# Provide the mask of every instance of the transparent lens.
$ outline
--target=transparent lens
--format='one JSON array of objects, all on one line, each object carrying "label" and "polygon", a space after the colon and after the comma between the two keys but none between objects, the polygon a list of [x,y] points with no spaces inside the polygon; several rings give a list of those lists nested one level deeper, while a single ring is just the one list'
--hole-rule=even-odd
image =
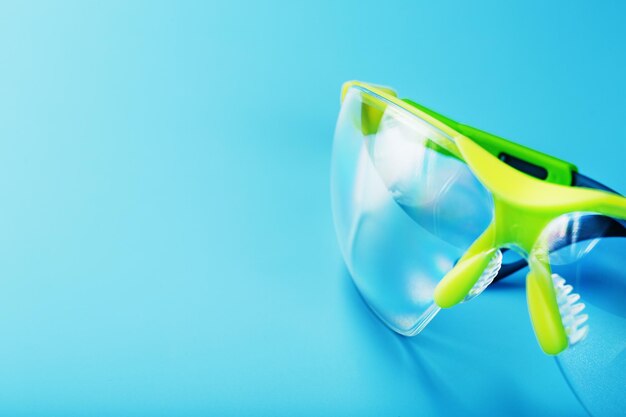
[{"label": "transparent lens", "polygon": [[[580,299],[561,307],[562,316],[569,330],[570,342],[573,335],[576,343],[560,355],[557,359],[564,374],[583,403],[594,416],[610,416],[621,415],[626,408],[626,322],[626,269],[624,263],[626,256],[626,228],[623,221],[592,213],[573,213],[558,218],[549,225],[547,232],[553,273],[564,280],[568,293],[564,296],[576,298],[576,294],[580,295]],[[572,304],[585,306],[571,308]],[[579,331],[584,338],[575,335]]]},{"label": "transparent lens", "polygon": [[333,212],[340,246],[355,283],[370,306],[390,327],[400,333],[410,335],[419,332],[438,310],[433,301],[434,288],[479,235],[487,228],[493,216],[493,203],[490,195],[465,164],[450,152],[453,142],[447,135],[428,123],[397,106],[358,88],[352,88],[345,97],[336,130],[333,154],[332,179]]}]

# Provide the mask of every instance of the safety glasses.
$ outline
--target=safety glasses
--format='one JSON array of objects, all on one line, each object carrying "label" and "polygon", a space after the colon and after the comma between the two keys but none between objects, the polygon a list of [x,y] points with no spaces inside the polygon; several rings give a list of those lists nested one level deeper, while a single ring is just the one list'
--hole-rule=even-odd
[{"label": "safety glasses", "polygon": [[[343,86],[341,108],[334,139],[332,173],[332,194],[335,225],[343,256],[358,289],[373,311],[393,330],[407,336],[418,334],[442,308],[449,308],[477,296],[493,282],[526,268],[526,293],[531,322],[543,352],[556,355],[579,343],[607,353],[606,361],[619,357],[625,370],[624,350],[626,343],[626,199],[604,186],[578,173],[574,165],[451,120],[411,101],[399,99],[391,89],[350,81]],[[514,262],[505,261],[513,252],[518,256]]]}]

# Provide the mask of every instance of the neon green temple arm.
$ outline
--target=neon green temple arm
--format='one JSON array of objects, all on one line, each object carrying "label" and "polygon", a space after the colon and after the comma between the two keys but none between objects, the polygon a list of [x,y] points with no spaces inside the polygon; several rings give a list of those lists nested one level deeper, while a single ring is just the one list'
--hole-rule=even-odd
[{"label": "neon green temple arm", "polygon": [[467,125],[459,123],[408,99],[402,100],[456,130],[474,141],[495,156],[501,159],[508,164],[548,182],[568,186],[572,185],[572,174],[577,171],[577,167],[570,163],[510,141]]}]

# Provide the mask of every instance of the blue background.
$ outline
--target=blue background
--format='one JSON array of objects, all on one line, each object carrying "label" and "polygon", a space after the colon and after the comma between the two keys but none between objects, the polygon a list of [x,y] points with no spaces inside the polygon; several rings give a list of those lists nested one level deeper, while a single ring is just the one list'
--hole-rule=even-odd
[{"label": "blue background", "polygon": [[374,318],[351,285],[335,241],[329,199],[329,160],[341,82],[352,78],[391,85],[404,95],[462,121],[577,163],[581,171],[625,192],[626,70],[624,7],[615,2],[518,2],[332,2],[98,2],[3,3],[0,16],[0,415],[401,415],[405,416],[484,415],[585,415],[553,360],[540,352],[528,321],[522,281],[518,278],[502,284],[472,302],[443,313],[417,338],[407,340],[390,332]]}]

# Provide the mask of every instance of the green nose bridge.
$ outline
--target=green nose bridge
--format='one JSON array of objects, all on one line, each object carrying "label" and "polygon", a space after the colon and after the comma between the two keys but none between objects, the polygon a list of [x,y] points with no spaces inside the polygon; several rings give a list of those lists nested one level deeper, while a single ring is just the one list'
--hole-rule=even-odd
[{"label": "green nose bridge", "polygon": [[[551,220],[570,211],[568,206],[551,204],[551,199],[541,200],[543,193],[535,187],[543,188],[546,183],[526,175],[503,163],[474,143],[464,138],[457,138],[457,144],[464,158],[480,180],[492,192],[494,207],[494,216],[491,224],[473,244],[449,273],[444,277],[435,290],[434,299],[436,304],[444,308],[452,307],[464,300],[479,279],[498,248],[514,246],[528,256],[530,268],[527,278],[527,298],[530,315],[540,345],[545,353],[556,354],[568,348],[567,335],[563,326],[555,292],[552,282],[552,275],[549,262],[541,244],[541,234]],[[566,188],[548,184],[548,188]]]},{"label": "green nose bridge", "polygon": [[528,257],[530,271],[527,276],[527,300],[532,323],[540,345],[546,353],[556,354],[568,347],[567,337],[562,323],[552,279],[547,251],[541,236],[549,222],[561,215],[577,211],[591,211],[595,208],[601,212],[611,211],[603,202],[608,198],[606,193],[557,185],[536,179],[507,165],[466,137],[460,136],[454,139],[464,159],[477,177],[492,194],[494,202],[494,218],[491,225],[473,244],[455,266],[440,282],[435,291],[434,300],[441,308],[449,308],[463,301],[484,270],[497,248],[514,246],[522,250]]}]

